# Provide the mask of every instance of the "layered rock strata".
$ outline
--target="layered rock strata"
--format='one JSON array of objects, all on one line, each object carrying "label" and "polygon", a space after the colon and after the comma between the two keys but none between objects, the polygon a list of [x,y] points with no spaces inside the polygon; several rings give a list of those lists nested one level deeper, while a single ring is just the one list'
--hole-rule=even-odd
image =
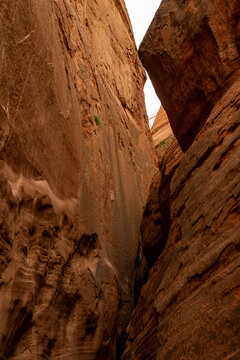
[{"label": "layered rock strata", "polygon": [[[240,81],[238,76],[240,60],[238,49],[239,43],[239,2],[215,1],[208,2],[163,0],[149,31],[141,47],[141,54],[148,68],[170,118],[175,136],[179,139],[182,148],[187,149],[169,181],[168,199],[170,211],[169,229],[165,247],[161,247],[162,238],[160,230],[167,224],[161,217],[159,193],[163,190],[162,181],[156,186],[148,207],[153,210],[142,219],[146,224],[142,231],[146,231],[145,242],[150,259],[154,259],[157,239],[161,248],[161,253],[150,272],[148,281],[143,287],[127,330],[127,339],[122,360],[163,359],[207,359],[228,359],[237,360],[240,356],[240,208]],[[212,73],[215,85],[209,88],[209,77]],[[179,79],[179,85],[174,88],[173,75]],[[152,235],[156,228],[157,238]],[[153,225],[158,218],[158,227]],[[174,141],[170,147],[174,150]],[[167,153],[164,157],[168,162]],[[202,96],[197,96],[199,90]]]},{"label": "layered rock strata", "polygon": [[138,245],[140,219],[155,166],[142,90],[145,76],[137,54],[129,20],[123,1],[87,1],[58,0],[54,1],[18,0],[7,0],[0,3],[0,126],[1,182],[0,229],[0,359],[115,359],[116,340],[126,326],[133,307],[133,281]]},{"label": "layered rock strata", "polygon": [[[136,360],[147,359],[239,359],[240,323],[240,154],[240,82],[238,81],[229,90],[213,110],[201,134],[184,156],[173,176],[170,185],[170,224],[169,233],[165,247],[151,270],[148,282],[144,285],[127,331],[128,338],[122,359],[132,359]],[[146,238],[145,243],[150,259],[155,259],[156,239],[151,233],[157,232],[159,241],[158,248],[162,249],[162,238],[158,229],[166,225],[161,222],[157,227],[145,227]],[[157,211],[147,222],[154,224],[161,219]],[[157,194],[163,190],[160,185]]]}]

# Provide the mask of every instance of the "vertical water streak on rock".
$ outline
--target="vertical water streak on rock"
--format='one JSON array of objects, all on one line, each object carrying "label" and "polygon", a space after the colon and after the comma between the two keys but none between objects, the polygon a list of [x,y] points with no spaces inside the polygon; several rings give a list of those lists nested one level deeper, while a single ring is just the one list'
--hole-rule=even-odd
[{"label": "vertical water streak on rock", "polygon": [[[0,217],[1,224],[0,261],[0,327],[0,357],[26,360],[42,358],[52,359],[59,358],[113,359],[116,354],[116,333],[120,335],[129,320],[133,303],[132,290],[139,236],[138,231],[144,203],[155,167],[154,153],[148,127],[143,95],[144,73],[136,49],[126,9],[122,1],[65,1],[7,0],[0,3],[0,155],[1,196]],[[126,306],[118,309],[120,298]],[[78,243],[84,243],[84,248],[79,251]],[[98,235],[97,243],[93,243],[94,234]]]}]

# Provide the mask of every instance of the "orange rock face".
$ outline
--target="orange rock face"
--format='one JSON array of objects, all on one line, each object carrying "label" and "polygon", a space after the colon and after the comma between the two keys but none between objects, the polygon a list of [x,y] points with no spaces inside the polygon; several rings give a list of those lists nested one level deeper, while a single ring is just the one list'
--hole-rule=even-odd
[{"label": "orange rock face", "polygon": [[[235,359],[239,359],[240,323],[240,299],[239,295],[240,279],[240,90],[240,82],[236,81],[216,105],[212,111],[201,133],[179,163],[170,183],[170,229],[165,247],[151,270],[148,281],[143,288],[127,330],[127,340],[122,360],[163,359]],[[149,254],[157,242],[151,242],[151,231],[145,243]],[[158,193],[163,190],[160,185]]]},{"label": "orange rock face", "polygon": [[0,3],[0,51],[1,61],[0,84],[0,150],[1,154],[0,175],[1,182],[0,191],[0,358],[29,360],[40,359],[114,359],[116,351],[116,339],[126,326],[133,307],[132,289],[138,245],[140,220],[155,166],[142,91],[145,77],[136,50],[127,13],[123,1],[87,1],[8,0]]},{"label": "orange rock face", "polygon": [[[240,281],[240,80],[235,74],[239,73],[240,59],[237,49],[239,45],[239,2],[207,1],[184,1],[164,0],[141,47],[141,55],[147,66],[169,116],[175,134],[186,151],[169,180],[163,172],[160,176],[165,177],[169,187],[168,198],[170,211],[169,230],[165,246],[161,251],[150,272],[148,281],[144,285],[127,330],[127,339],[121,360],[164,359],[173,360],[180,359],[191,360],[240,359],[240,299],[239,295]],[[157,185],[152,186],[148,206],[152,211],[143,217],[144,228],[143,247],[151,259],[155,260],[155,248],[161,246],[163,238],[159,229],[154,223],[158,220],[161,227],[167,224],[162,221],[163,207],[166,198],[159,195],[164,190],[163,179]],[[167,152],[163,157],[171,169],[170,159]],[[174,141],[168,149],[174,151]],[[174,87],[174,75],[178,84]]]},{"label": "orange rock face", "polygon": [[152,136],[153,140],[155,146],[158,146],[160,142],[164,141],[165,140],[171,135],[172,135],[172,130],[166,113],[163,107],[161,106],[159,110],[153,125],[151,129]]},{"label": "orange rock face", "polygon": [[152,266],[159,256],[165,245],[170,227],[170,185],[172,177],[181,160],[183,154],[176,140],[175,139],[170,147],[165,152],[163,158],[160,160],[159,169],[155,175],[150,190],[145,209],[143,215],[140,228],[141,234],[140,242],[145,256],[149,266]]},{"label": "orange rock face", "polygon": [[183,150],[187,150],[202,127],[214,105],[239,74],[240,24],[239,26],[240,9],[239,0],[226,1],[222,0],[203,1],[199,2],[193,1],[163,0],[140,47],[140,57],[149,74],[157,93],[160,98],[169,118],[173,131]]}]

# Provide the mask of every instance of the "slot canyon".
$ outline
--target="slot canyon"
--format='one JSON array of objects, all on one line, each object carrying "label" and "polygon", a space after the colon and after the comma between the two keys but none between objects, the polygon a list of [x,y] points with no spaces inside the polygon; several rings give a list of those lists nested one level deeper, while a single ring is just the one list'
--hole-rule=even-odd
[{"label": "slot canyon", "polygon": [[[136,46],[130,20],[124,0],[0,0],[0,306],[0,360],[240,360],[240,0],[162,0],[138,50]],[[162,105],[150,130],[143,92],[146,75],[145,67]]]}]

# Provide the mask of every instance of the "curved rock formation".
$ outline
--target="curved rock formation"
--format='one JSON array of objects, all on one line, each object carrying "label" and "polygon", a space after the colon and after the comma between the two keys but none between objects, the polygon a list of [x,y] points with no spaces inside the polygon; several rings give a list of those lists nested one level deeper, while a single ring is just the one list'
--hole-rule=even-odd
[{"label": "curved rock formation", "polygon": [[[239,359],[240,323],[240,158],[240,84],[238,80],[216,105],[207,121],[201,134],[184,156],[172,178],[170,186],[170,229],[165,248],[151,270],[148,281],[143,288],[127,330],[127,339],[123,360],[162,359],[235,359]],[[151,236],[146,241],[148,253],[155,252],[155,242],[151,243]],[[159,237],[159,248],[163,238]],[[161,185],[158,191],[162,190]]]},{"label": "curved rock formation", "polygon": [[192,143],[197,134],[204,124],[212,108],[226,90],[239,75],[240,27],[239,23],[240,9],[238,0],[226,1],[227,0],[198,1],[190,0],[186,1],[170,0],[163,0],[140,47],[140,57],[149,74],[158,95],[167,113],[174,133],[177,138],[182,149],[186,151]]},{"label": "curved rock formation", "polygon": [[[236,360],[240,358],[240,160],[240,79],[238,75],[240,66],[239,45],[240,36],[239,32],[240,8],[239,1],[185,1],[163,0],[141,47],[141,56],[148,69],[169,116],[175,134],[184,150],[188,149],[185,153],[173,175],[168,181],[170,214],[169,231],[165,247],[160,249],[161,253],[150,272],[148,282],[144,285],[127,330],[127,339],[122,360],[163,359],[173,360],[177,359]],[[158,197],[160,205],[156,207],[156,198],[163,189],[161,180],[159,187],[150,198],[149,208],[154,210],[147,220],[151,225],[158,218],[162,227],[160,207],[165,198]],[[157,227],[152,226],[152,233],[147,227],[144,241],[149,257],[154,260],[157,239],[151,235]],[[159,249],[163,239],[158,231]],[[163,157],[168,162],[167,154]],[[173,85],[177,79],[177,86]]]},{"label": "curved rock formation", "polygon": [[116,339],[127,325],[133,306],[133,281],[138,247],[140,219],[150,183],[155,169],[155,164],[142,91],[145,77],[136,49],[126,9],[123,0],[113,1],[31,0],[7,0],[0,3],[0,51],[1,61],[0,84],[0,152],[1,156],[0,255],[0,358],[30,360],[43,358],[48,359],[115,359]]}]

